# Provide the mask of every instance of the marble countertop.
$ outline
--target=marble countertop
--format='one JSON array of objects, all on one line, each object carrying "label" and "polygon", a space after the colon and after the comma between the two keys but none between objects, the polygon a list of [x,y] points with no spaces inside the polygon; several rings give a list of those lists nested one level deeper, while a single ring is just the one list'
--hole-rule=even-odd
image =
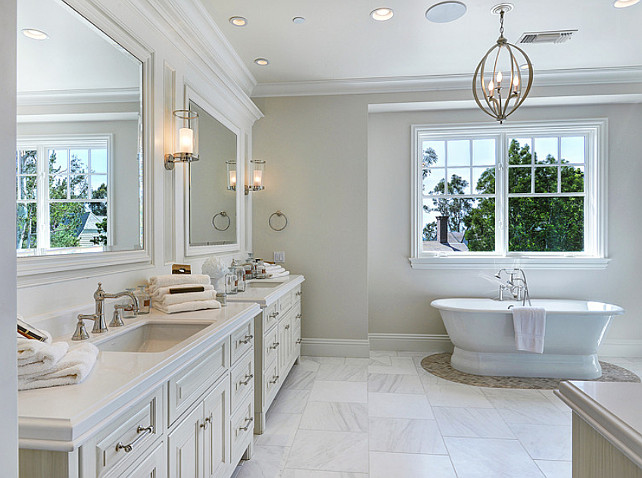
[{"label": "marble countertop", "polygon": [[[227,302],[254,302],[259,304],[263,308],[267,307],[278,299],[285,293],[292,289],[297,285],[302,283],[305,279],[303,275],[290,275],[282,278],[268,279],[256,279],[249,281],[246,287],[246,291],[232,295],[227,296]],[[280,283],[280,285],[272,287],[253,287],[252,284],[269,284],[272,283]]]},{"label": "marble countertop", "polygon": [[[260,313],[260,306],[255,303],[230,304],[220,309],[198,311],[167,315],[153,309],[151,313],[126,322],[125,327],[114,328],[104,334],[92,335],[89,342],[102,342],[106,338],[119,334],[128,327],[145,322],[170,322],[205,323],[209,325],[185,341],[163,352],[153,353],[113,352],[101,351],[91,374],[82,384],[23,391],[18,392],[19,448],[27,448],[69,452],[75,449],[97,430],[110,415],[163,383],[176,370],[233,331],[236,327]],[[69,336],[57,340],[70,340]]]},{"label": "marble countertop", "polygon": [[642,402],[642,384],[637,383],[580,381],[561,382],[559,391],[555,392],[570,408],[595,429],[639,467],[642,467],[642,410],[640,406]]}]

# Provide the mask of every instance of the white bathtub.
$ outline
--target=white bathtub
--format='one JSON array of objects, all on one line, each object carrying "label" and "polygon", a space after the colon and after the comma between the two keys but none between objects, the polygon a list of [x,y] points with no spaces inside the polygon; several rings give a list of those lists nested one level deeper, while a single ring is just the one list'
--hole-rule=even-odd
[{"label": "white bathtub", "polygon": [[454,347],[451,363],[454,368],[463,372],[480,375],[563,378],[572,379],[594,379],[600,377],[602,373],[597,355],[597,351],[613,316],[623,314],[624,310],[618,306],[597,302],[570,300],[533,299],[531,305],[545,307],[547,316],[544,350],[543,354],[516,351],[512,315],[508,305],[521,305],[521,302],[471,298],[437,299],[430,304],[439,310]]}]

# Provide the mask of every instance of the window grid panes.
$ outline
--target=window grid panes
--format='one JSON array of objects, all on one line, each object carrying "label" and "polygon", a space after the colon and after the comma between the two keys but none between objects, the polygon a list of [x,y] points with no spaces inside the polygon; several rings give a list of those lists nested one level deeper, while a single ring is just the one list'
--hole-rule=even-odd
[{"label": "window grid panes", "polygon": [[[513,133],[505,129],[492,133],[446,133],[418,131],[418,145],[422,177],[421,188],[419,253],[429,256],[456,255],[481,253],[504,256],[516,254],[583,254],[587,252],[587,230],[600,222],[588,213],[596,207],[588,207],[589,159],[598,150],[592,145],[597,135],[593,129],[563,127],[558,132],[549,127],[545,133]],[[592,238],[589,247],[594,255],[596,241]],[[591,238],[597,234],[593,228]]]}]

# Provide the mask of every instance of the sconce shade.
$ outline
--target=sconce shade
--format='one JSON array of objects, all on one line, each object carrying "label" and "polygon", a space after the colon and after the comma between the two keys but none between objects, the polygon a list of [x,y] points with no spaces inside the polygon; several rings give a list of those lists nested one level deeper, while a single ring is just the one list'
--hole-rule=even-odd
[{"label": "sconce shade", "polygon": [[265,167],[265,160],[250,160],[250,183],[247,188],[252,191],[259,191],[264,189],[263,180],[263,175]]},{"label": "sconce shade", "polygon": [[227,179],[227,189],[235,191],[237,184],[237,180],[236,161],[232,160],[228,160],[230,161],[226,161]]},{"label": "sconce shade", "polygon": [[170,170],[174,169],[175,162],[190,162],[199,160],[198,151],[198,112],[190,110],[177,110],[173,112],[174,125],[175,129],[174,135],[173,152],[165,155],[165,165],[166,169]]}]

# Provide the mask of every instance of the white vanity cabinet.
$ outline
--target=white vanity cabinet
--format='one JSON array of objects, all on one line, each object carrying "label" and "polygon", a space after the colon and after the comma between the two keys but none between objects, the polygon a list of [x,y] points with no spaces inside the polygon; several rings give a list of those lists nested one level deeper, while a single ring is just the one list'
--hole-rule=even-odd
[{"label": "white vanity cabinet", "polygon": [[[229,302],[256,302],[261,306],[262,312],[255,320],[255,365],[254,434],[262,434],[265,426],[265,415],[295,362],[300,358],[301,340],[301,304],[302,294],[301,285],[304,280],[303,276],[294,275],[272,289],[265,287],[252,288],[250,283],[245,292],[227,297]],[[261,282],[254,283],[262,285]]]}]

